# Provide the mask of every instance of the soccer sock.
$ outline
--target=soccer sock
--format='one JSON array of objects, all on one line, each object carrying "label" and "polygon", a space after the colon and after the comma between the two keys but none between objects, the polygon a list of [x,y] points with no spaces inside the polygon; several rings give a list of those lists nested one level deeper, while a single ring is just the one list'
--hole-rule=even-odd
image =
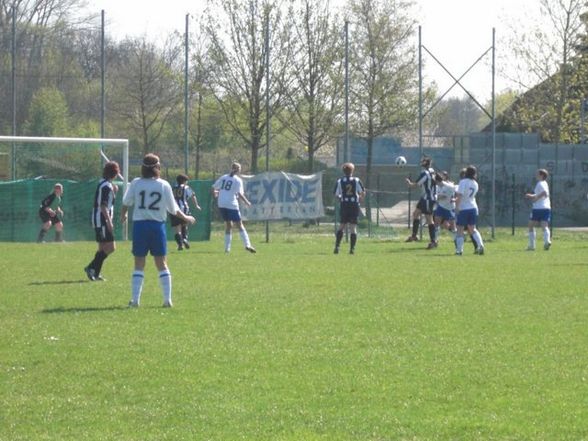
[{"label": "soccer sock", "polygon": [[484,245],[481,235],[477,229],[475,229],[472,234],[472,236],[477,244],[477,249],[485,247],[484,246]]},{"label": "soccer sock", "polygon": [[429,224],[428,227],[430,239],[431,242],[435,242],[436,240],[436,228],[434,224]]},{"label": "soccer sock", "polygon": [[47,230],[44,230],[42,227],[38,235],[37,242],[42,242],[47,232]]},{"label": "soccer sock", "polygon": [[187,234],[187,228],[184,224],[181,228],[181,236],[183,239],[187,239],[188,235]]},{"label": "soccer sock", "polygon": [[231,247],[232,235],[231,233],[225,233],[225,252],[229,252]]},{"label": "soccer sock", "polygon": [[353,250],[354,250],[357,240],[357,235],[356,233],[352,233],[351,235],[350,233],[350,249]]},{"label": "soccer sock", "polygon": [[163,296],[164,302],[171,303],[172,285],[172,279],[171,274],[168,270],[164,270],[159,273],[159,278]]},{"label": "soccer sock", "polygon": [[174,236],[175,240],[179,247],[180,246],[182,245],[182,237],[180,233],[176,233]]},{"label": "soccer sock", "polygon": [[414,221],[413,219],[412,233],[412,237],[417,237],[418,232],[420,225],[420,221],[419,219],[415,219]]},{"label": "soccer sock", "polygon": [[59,242],[63,241],[63,232],[61,231],[56,231],[55,234],[55,242]]},{"label": "soccer sock", "polygon": [[132,275],[132,302],[138,305],[140,303],[140,299],[143,285],[144,277],[144,272],[142,271],[135,270]]},{"label": "soccer sock", "polygon": [[108,256],[104,251],[98,251],[95,256],[95,257],[93,261],[90,265],[91,268],[92,266],[95,270],[95,275],[97,276],[100,274],[102,266],[104,261]]},{"label": "soccer sock", "polygon": [[455,243],[456,237],[457,232],[454,230],[449,230],[449,231],[451,235],[452,239]]},{"label": "soccer sock", "polygon": [[463,253],[464,241],[464,236],[457,236],[456,239],[456,252],[461,253]]},{"label": "soccer sock", "polygon": [[544,244],[549,244],[550,242],[550,231],[548,227],[544,227],[546,228],[543,228],[543,236]]},{"label": "soccer sock", "polygon": [[239,231],[240,237],[245,247],[248,248],[251,246],[250,240],[247,231],[244,229],[243,229]]},{"label": "soccer sock", "polygon": [[344,234],[342,230],[338,230],[336,233],[336,242],[335,246],[338,248],[339,247],[343,237],[343,233]]},{"label": "soccer sock", "polygon": [[528,247],[531,249],[534,249],[536,245],[536,233],[534,229],[531,231],[529,231],[528,235],[529,243]]},{"label": "soccer sock", "polygon": [[478,244],[474,235],[472,234],[469,235],[469,236],[473,245],[476,250],[478,249]]}]

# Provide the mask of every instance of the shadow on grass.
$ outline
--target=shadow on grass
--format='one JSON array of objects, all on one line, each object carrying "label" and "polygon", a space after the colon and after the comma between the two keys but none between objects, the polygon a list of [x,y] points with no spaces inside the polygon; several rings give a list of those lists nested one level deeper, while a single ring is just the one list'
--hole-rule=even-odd
[{"label": "shadow on grass", "polygon": [[107,311],[126,310],[130,309],[126,306],[109,306],[105,307],[71,307],[67,308],[63,307],[55,308],[45,309],[40,312],[48,314],[57,313],[75,313],[96,312]]},{"label": "shadow on grass", "polygon": [[74,284],[89,283],[90,281],[86,279],[80,279],[78,280],[71,280],[49,281],[38,281],[30,282],[29,285],[37,286],[48,285],[59,285]]}]

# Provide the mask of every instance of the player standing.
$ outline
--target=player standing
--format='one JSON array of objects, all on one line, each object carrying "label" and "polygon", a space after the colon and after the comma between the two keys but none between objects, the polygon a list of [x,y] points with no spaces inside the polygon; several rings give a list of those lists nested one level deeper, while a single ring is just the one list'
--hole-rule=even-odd
[{"label": "player standing", "polygon": [[38,235],[37,242],[40,243],[44,242],[44,238],[49,229],[53,226],[55,227],[55,242],[63,242],[63,221],[62,223],[63,212],[61,207],[63,191],[63,185],[57,182],[54,186],[53,192],[42,200],[39,209],[39,215],[43,223]]},{"label": "player standing", "polygon": [[456,255],[462,255],[464,244],[464,230],[467,229],[474,239],[476,243],[476,254],[484,255],[484,244],[481,236],[479,232],[476,228],[477,220],[479,214],[476,197],[479,187],[476,179],[477,171],[475,167],[471,165],[466,168],[465,177],[460,180],[456,195],[457,230],[456,245]]},{"label": "player standing", "polygon": [[241,171],[241,165],[235,161],[231,166],[231,172],[220,177],[213,185],[213,194],[218,200],[218,206],[222,217],[225,222],[225,252],[229,253],[231,248],[233,223],[236,223],[239,229],[239,233],[246,250],[252,253],[256,253],[255,249],[251,244],[249,236],[243,224],[239,208],[239,199],[248,206],[252,206],[250,202],[244,195],[244,188],[242,179],[238,176]]},{"label": "player standing", "polygon": [[167,246],[166,228],[167,212],[174,214],[182,220],[191,224],[195,223],[195,219],[189,215],[185,215],[179,208],[174,198],[172,188],[168,182],[160,178],[160,167],[159,157],[151,153],[144,156],[141,171],[141,177],[133,180],[130,184],[123,198],[123,205],[121,211],[121,222],[126,222],[129,207],[133,207],[132,251],[134,256],[134,270],[132,276],[132,298],[129,303],[129,307],[138,307],[144,280],[144,268],[148,251],[153,255],[155,264],[159,272],[159,278],[164,301],[163,307],[172,307],[172,278],[166,262]]},{"label": "player standing", "polygon": [[434,211],[434,219],[436,230],[434,245],[434,247],[438,247],[438,240],[441,228],[445,228],[451,233],[453,242],[455,239],[456,230],[455,223],[455,194],[457,187],[454,183],[449,180],[448,172],[443,171],[435,175],[435,180],[437,191],[437,205]]},{"label": "player standing", "polygon": [[551,246],[551,241],[549,225],[551,214],[550,194],[547,179],[549,175],[547,170],[543,169],[539,169],[536,174],[537,183],[533,193],[529,193],[525,194],[525,198],[532,201],[532,210],[528,226],[529,230],[528,237],[529,239],[528,250],[532,251],[535,250],[536,236],[535,227],[541,226],[543,233],[544,250],[549,250]]},{"label": "player standing", "polygon": [[334,254],[338,254],[341,241],[346,228],[350,228],[350,247],[349,254],[354,254],[357,238],[357,229],[358,219],[360,212],[360,203],[365,195],[365,189],[360,179],[353,176],[355,165],[349,162],[342,165],[342,169],[344,176],[338,179],[336,185],[334,194],[338,199],[340,203],[340,224],[336,234],[336,238]]},{"label": "player standing", "polygon": [[[201,210],[194,192],[187,184],[189,177],[183,174],[179,174],[176,179],[176,183],[172,188],[175,199],[180,209],[185,214],[190,215],[189,202],[191,200],[197,210]],[[175,231],[175,239],[178,246],[178,250],[189,249],[190,245],[188,239],[187,224],[175,215],[170,215],[171,225]]]},{"label": "player standing", "polygon": [[102,281],[106,280],[101,276],[101,271],[104,260],[115,251],[115,247],[113,213],[113,209],[117,188],[112,182],[115,177],[117,177],[120,171],[118,163],[114,161],[108,161],[103,168],[103,178],[98,184],[95,192],[92,216],[92,222],[95,232],[95,237],[98,244],[98,249],[93,260],[84,269],[88,278],[92,281]]},{"label": "player standing", "polygon": [[407,186],[413,187],[422,186],[422,194],[413,213],[413,220],[412,233],[405,242],[419,241],[417,236],[421,220],[421,215],[424,215],[428,225],[429,234],[430,240],[428,248],[434,248],[435,244],[435,225],[433,219],[433,211],[436,199],[436,187],[434,179],[434,171],[431,167],[432,159],[428,157],[423,157],[421,161],[421,172],[417,180],[413,182],[410,178],[406,179]]}]

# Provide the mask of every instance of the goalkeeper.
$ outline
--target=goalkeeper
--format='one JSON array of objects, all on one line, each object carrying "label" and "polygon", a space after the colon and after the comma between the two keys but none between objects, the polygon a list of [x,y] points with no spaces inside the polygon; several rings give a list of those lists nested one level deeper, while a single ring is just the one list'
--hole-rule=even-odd
[{"label": "goalkeeper", "polygon": [[62,223],[63,212],[61,206],[62,202],[63,188],[62,184],[56,183],[53,188],[53,192],[42,200],[39,209],[39,216],[43,224],[39,232],[37,240],[38,243],[43,243],[46,234],[53,225],[55,228],[55,242],[63,242],[63,221]]}]

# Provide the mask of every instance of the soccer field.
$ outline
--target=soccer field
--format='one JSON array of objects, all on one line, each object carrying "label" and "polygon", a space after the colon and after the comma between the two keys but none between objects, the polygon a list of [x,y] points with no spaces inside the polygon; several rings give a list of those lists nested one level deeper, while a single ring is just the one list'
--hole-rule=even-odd
[{"label": "soccer field", "polygon": [[486,256],[476,256],[468,242],[464,256],[455,256],[445,235],[441,247],[427,252],[422,244],[359,238],[356,255],[332,255],[333,235],[275,235],[267,245],[260,232],[251,234],[258,254],[246,253],[235,235],[232,254],[224,255],[222,237],[216,232],[210,242],[192,243],[192,249],[178,252],[170,241],[169,265],[173,276],[174,309],[164,309],[154,264],[148,261],[141,308],[128,310],[132,264],[129,243],[119,243],[117,251],[103,265],[107,282],[88,282],[82,269],[91,259],[97,246],[90,242],[39,245],[3,243],[0,264],[2,291],[0,307],[0,441],[31,440],[581,440],[588,439],[588,235],[556,231],[551,251],[526,252],[526,237],[523,229],[514,238],[502,231],[486,248]]}]

